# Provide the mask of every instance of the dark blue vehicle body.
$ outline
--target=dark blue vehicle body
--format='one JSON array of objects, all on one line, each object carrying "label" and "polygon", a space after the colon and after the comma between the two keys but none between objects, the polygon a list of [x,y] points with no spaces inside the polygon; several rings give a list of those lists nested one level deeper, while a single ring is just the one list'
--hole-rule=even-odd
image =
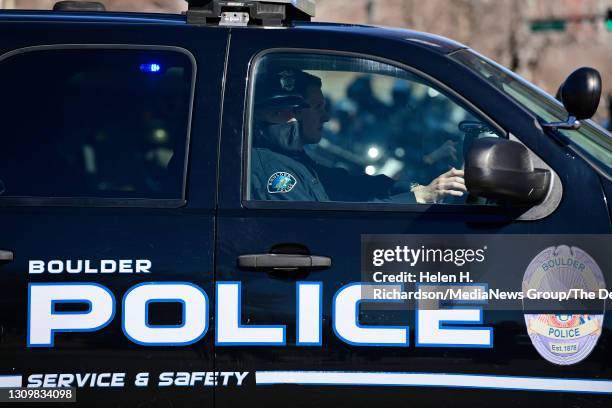
[{"label": "dark blue vehicle body", "polygon": [[[185,199],[172,208],[156,208],[152,205],[124,206],[119,202],[104,207],[68,202],[62,204],[0,198],[0,247],[15,253],[13,262],[0,263],[0,375],[58,372],[108,372],[223,371],[346,371],[452,373],[612,380],[612,319],[608,311],[599,343],[588,359],[574,366],[557,366],[542,359],[528,341],[521,310],[487,312],[484,324],[494,328],[494,349],[413,348],[356,347],[340,340],[334,333],[331,320],[333,294],[344,285],[360,280],[362,234],[459,235],[488,234],[611,234],[612,181],[576,154],[552,131],[544,131],[535,116],[448,55],[465,46],[440,37],[410,31],[334,24],[296,23],[290,27],[270,29],[251,27],[237,28],[187,25],[184,16],[106,13],[4,12],[0,13],[0,54],[40,45],[130,45],[182,47],[194,55],[197,67]],[[418,71],[448,89],[541,157],[559,175],[564,192],[558,207],[544,219],[518,220],[516,214],[504,207],[404,205],[382,209],[368,205],[271,204],[245,201],[245,164],[249,73],[255,56],[270,50],[330,51],[389,61]],[[122,334],[121,319],[115,318],[106,328],[91,333],[57,333],[55,348],[27,348],[27,291],[29,282],[67,282],[80,280],[66,275],[28,277],[28,259],[127,259],[138,257],[151,259],[155,272],[146,280],[192,282],[206,291],[211,305],[209,331],[203,339],[185,347],[142,347]],[[341,407],[409,405],[416,406],[529,407],[533,406],[604,407],[611,404],[611,395],[465,388],[276,385],[258,386],[251,377],[243,387],[168,387],[80,388],[76,395],[81,406],[151,407],[190,406],[243,407],[250,406]],[[312,253],[333,258],[331,269],[311,272],[299,280],[323,283],[323,346],[295,346],[296,278],[278,278],[264,272],[238,270],[235,259],[242,254],[266,253],[277,244],[301,244]],[[217,281],[241,281],[243,323],[287,325],[287,346],[215,346],[215,285]],[[107,286],[120,304],[124,292],[144,279],[135,275],[108,277],[95,275],[87,280]],[[362,324],[407,324],[414,339],[415,315],[364,313],[359,314]],[[611,270],[603,273],[612,282]],[[1,138],[19,137],[5,134]]]}]

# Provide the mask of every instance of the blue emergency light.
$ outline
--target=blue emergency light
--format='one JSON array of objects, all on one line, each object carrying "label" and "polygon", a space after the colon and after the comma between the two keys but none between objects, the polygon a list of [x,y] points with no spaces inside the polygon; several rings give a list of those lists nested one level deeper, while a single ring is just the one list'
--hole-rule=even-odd
[{"label": "blue emergency light", "polygon": [[140,69],[142,72],[153,73],[158,73],[161,71],[161,67],[159,64],[155,63],[146,63],[140,65]]}]

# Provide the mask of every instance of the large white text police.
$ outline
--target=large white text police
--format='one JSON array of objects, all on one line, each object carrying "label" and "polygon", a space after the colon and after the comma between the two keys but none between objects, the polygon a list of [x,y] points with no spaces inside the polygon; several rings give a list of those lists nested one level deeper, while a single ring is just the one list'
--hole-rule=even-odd
[{"label": "large white text police", "polygon": [[[28,321],[27,346],[32,347],[54,347],[57,333],[68,332],[62,336],[70,336],[77,332],[93,332],[102,330],[119,315],[124,335],[131,341],[142,346],[180,346],[192,344],[202,339],[209,329],[210,304],[208,295],[200,286],[187,282],[148,282],[135,285],[128,289],[119,301],[107,287],[96,283],[75,282],[71,283],[30,283],[28,289]],[[351,283],[340,288],[332,298],[332,319],[333,331],[338,338],[351,345],[409,347],[409,326],[366,325],[360,322],[360,304],[366,302],[398,302],[394,300],[374,300],[368,295],[377,284]],[[482,324],[482,307],[451,309],[419,308],[417,303],[416,318],[416,346],[439,347],[492,347],[492,328],[477,326]],[[288,344],[286,325],[270,323],[265,325],[245,324],[242,315],[241,282],[216,282],[215,344],[222,346],[283,346]],[[322,346],[323,282],[296,282],[296,337],[289,342],[298,346]],[[182,320],[181,325],[157,325],[149,323],[149,306],[156,302],[175,302],[181,304]],[[86,305],[86,311],[57,311],[57,304],[73,303]]]}]

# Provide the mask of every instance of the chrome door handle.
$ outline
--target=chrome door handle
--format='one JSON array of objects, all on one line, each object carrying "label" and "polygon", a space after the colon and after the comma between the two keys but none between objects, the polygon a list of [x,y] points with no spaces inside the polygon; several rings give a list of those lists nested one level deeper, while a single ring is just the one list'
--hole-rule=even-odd
[{"label": "chrome door handle", "polygon": [[253,270],[293,271],[300,270],[321,270],[331,268],[331,258],[323,256],[290,254],[252,254],[250,255],[240,255],[238,258],[238,267],[242,269]]}]

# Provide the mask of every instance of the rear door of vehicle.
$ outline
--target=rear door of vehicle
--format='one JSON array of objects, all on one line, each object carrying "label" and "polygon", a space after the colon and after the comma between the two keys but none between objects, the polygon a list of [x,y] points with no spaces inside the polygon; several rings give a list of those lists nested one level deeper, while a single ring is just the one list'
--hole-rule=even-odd
[{"label": "rear door of vehicle", "polygon": [[[76,400],[84,406],[213,406],[213,387],[200,381],[190,385],[188,373],[214,371],[212,329],[189,338],[172,336],[195,317],[206,325],[213,312],[214,218],[219,107],[227,31],[219,28],[192,28],[177,20],[158,24],[121,23],[106,17],[88,22],[0,22],[0,45],[2,147],[0,171],[0,248],[5,256],[0,262],[0,358],[3,385],[56,385],[60,375],[74,386],[77,373],[81,378]],[[40,290],[59,287],[95,289],[105,302],[113,299],[111,317],[99,328],[56,330],[48,341],[36,336],[45,320],[32,315]],[[200,301],[208,293],[208,310],[188,311],[185,301],[167,294],[176,293],[172,283],[188,284]],[[76,320],[101,306],[77,300],[55,305],[52,313],[67,313]],[[155,289],[158,296],[142,308],[126,315],[127,292]],[[169,330],[156,341],[134,333],[140,330]],[[160,385],[159,374],[166,373],[169,382]]]},{"label": "rear door of vehicle", "polygon": [[[526,334],[522,309],[486,312],[477,330],[492,329],[492,344],[482,347],[424,344],[414,339],[419,323],[414,310],[386,312],[363,308],[356,310],[361,325],[408,327],[409,342],[399,345],[353,344],[337,334],[336,294],[342,287],[362,281],[362,260],[371,260],[372,252],[364,253],[363,242],[372,244],[371,234],[398,237],[414,244],[427,239],[451,246],[482,234],[499,237],[520,233],[514,244],[526,251],[535,244],[525,241],[526,234],[609,234],[607,207],[599,198],[589,198],[589,214],[582,210],[585,197],[601,196],[601,187],[596,174],[583,162],[568,157],[563,149],[534,126],[535,119],[441,54],[422,47],[418,41],[395,41],[348,33],[302,29],[237,29],[232,31],[224,109],[219,194],[217,272],[217,292],[226,295],[240,326],[276,330],[277,344],[250,342],[217,345],[217,366],[219,370],[249,371],[253,376],[240,391],[220,389],[215,400],[219,407],[260,405],[271,406],[390,406],[394,404],[417,404],[421,406],[453,406],[460,404],[475,406],[525,406],[558,404],[564,401],[561,392],[530,392],[517,385],[518,391],[499,391],[494,379],[509,376],[517,380],[524,376],[610,378],[607,342],[602,338],[590,359],[573,368],[562,368],[543,359],[533,349]],[[461,205],[404,205],[389,207],[374,204],[298,203],[287,201],[254,202],[247,199],[248,116],[243,113],[256,60],[265,52],[329,54],[387,63],[410,71],[436,85],[430,96],[443,92],[476,112],[479,117],[498,128],[499,138],[514,134],[558,173],[564,187],[562,200],[553,204],[554,210],[545,216],[523,217],[507,208]],[[331,258],[331,268],[301,273],[293,271],[241,270],[237,265],[240,255],[269,254],[309,254]],[[302,306],[311,310],[322,309],[321,333],[317,340],[298,345],[299,304],[297,282],[305,283],[303,294],[322,289],[322,301],[318,307],[315,302]],[[496,282],[507,290],[521,290],[522,270]],[[387,376],[390,372],[408,374],[398,380]],[[444,375],[457,373],[460,384],[452,385],[453,378]],[[602,401],[597,394],[589,402]],[[565,242],[562,235],[553,245]]]}]

